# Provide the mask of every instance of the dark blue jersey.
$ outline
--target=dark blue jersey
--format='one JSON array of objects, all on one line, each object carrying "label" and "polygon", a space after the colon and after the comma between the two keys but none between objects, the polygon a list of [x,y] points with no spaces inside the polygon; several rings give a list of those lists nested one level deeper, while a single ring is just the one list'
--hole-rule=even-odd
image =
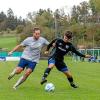
[{"label": "dark blue jersey", "polygon": [[53,43],[55,43],[55,46],[52,50],[50,55],[50,59],[52,57],[58,59],[59,60],[63,60],[65,55],[70,51],[71,51],[79,56],[84,57],[86,56],[82,54],[78,51],[76,49],[72,44],[73,43],[67,42],[65,42],[61,39],[57,39],[53,40],[47,47],[47,50],[51,49],[49,48],[52,47]]}]

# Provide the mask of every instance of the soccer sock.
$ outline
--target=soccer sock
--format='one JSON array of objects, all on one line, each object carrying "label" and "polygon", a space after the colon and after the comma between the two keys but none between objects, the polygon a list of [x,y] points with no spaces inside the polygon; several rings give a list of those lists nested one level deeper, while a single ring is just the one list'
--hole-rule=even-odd
[{"label": "soccer sock", "polygon": [[77,84],[76,86],[75,84],[72,77],[70,77],[71,78],[68,78],[69,83],[70,82],[71,87],[76,88],[78,88]]},{"label": "soccer sock", "polygon": [[14,69],[11,74],[11,75],[16,74],[16,69]]},{"label": "soccer sock", "polygon": [[16,69],[14,69],[10,74],[11,78],[12,77],[16,74]]},{"label": "soccer sock", "polygon": [[14,86],[15,87],[17,87],[24,82],[27,78],[28,77],[21,76]]},{"label": "soccer sock", "polygon": [[73,82],[73,77],[68,77],[70,78],[67,78],[71,85]]},{"label": "soccer sock", "polygon": [[49,74],[51,70],[51,68],[46,68],[45,72],[44,73],[43,78],[46,78]]}]

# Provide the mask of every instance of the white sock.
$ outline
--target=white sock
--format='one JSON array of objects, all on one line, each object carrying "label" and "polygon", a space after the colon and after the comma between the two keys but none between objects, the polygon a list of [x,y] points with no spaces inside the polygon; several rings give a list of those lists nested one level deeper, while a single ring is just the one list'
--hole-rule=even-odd
[{"label": "white sock", "polygon": [[10,75],[15,75],[16,73],[16,69],[14,69],[11,73]]},{"label": "white sock", "polygon": [[14,86],[15,87],[17,87],[21,84],[27,79],[23,77],[25,76],[21,76]]}]

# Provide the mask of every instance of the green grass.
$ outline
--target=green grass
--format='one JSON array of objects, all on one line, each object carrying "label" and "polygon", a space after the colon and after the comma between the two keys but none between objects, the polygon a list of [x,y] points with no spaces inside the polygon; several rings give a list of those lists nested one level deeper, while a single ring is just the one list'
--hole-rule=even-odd
[{"label": "green grass", "polygon": [[13,46],[16,46],[16,40],[17,42],[16,37],[0,37],[0,48],[7,48],[7,50],[10,50],[15,47]]},{"label": "green grass", "polygon": [[54,68],[48,78],[48,82],[52,82],[55,86],[55,92],[45,92],[44,89],[44,84],[42,87],[40,84],[41,77],[47,65],[47,61],[43,60],[41,60],[39,64],[38,64],[36,68],[29,78],[28,78],[26,82],[21,85],[17,90],[13,90],[12,87],[18,79],[23,73],[20,75],[16,75],[11,81],[7,80],[7,78],[9,74],[17,63],[18,62],[0,62],[0,100],[100,100],[100,63],[96,63],[80,62],[73,62],[68,59],[68,62],[66,59],[67,64],[73,75],[75,81],[79,86],[79,88],[75,89],[71,88],[69,84],[64,75],[60,72],[55,69],[57,68]]}]

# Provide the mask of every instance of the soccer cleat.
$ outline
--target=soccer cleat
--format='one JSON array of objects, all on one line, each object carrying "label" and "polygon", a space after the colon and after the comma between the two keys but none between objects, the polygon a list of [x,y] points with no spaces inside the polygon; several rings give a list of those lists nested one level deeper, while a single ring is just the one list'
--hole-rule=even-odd
[{"label": "soccer cleat", "polygon": [[9,80],[15,75],[9,75],[8,77],[8,81]]},{"label": "soccer cleat", "polygon": [[72,86],[70,87],[77,88],[79,87],[77,86],[73,83],[69,84]]},{"label": "soccer cleat", "polygon": [[44,78],[45,79],[42,79],[41,83],[40,81],[41,85],[42,85],[48,81]]},{"label": "soccer cleat", "polygon": [[16,90],[18,88],[15,86],[13,86],[13,89]]}]

